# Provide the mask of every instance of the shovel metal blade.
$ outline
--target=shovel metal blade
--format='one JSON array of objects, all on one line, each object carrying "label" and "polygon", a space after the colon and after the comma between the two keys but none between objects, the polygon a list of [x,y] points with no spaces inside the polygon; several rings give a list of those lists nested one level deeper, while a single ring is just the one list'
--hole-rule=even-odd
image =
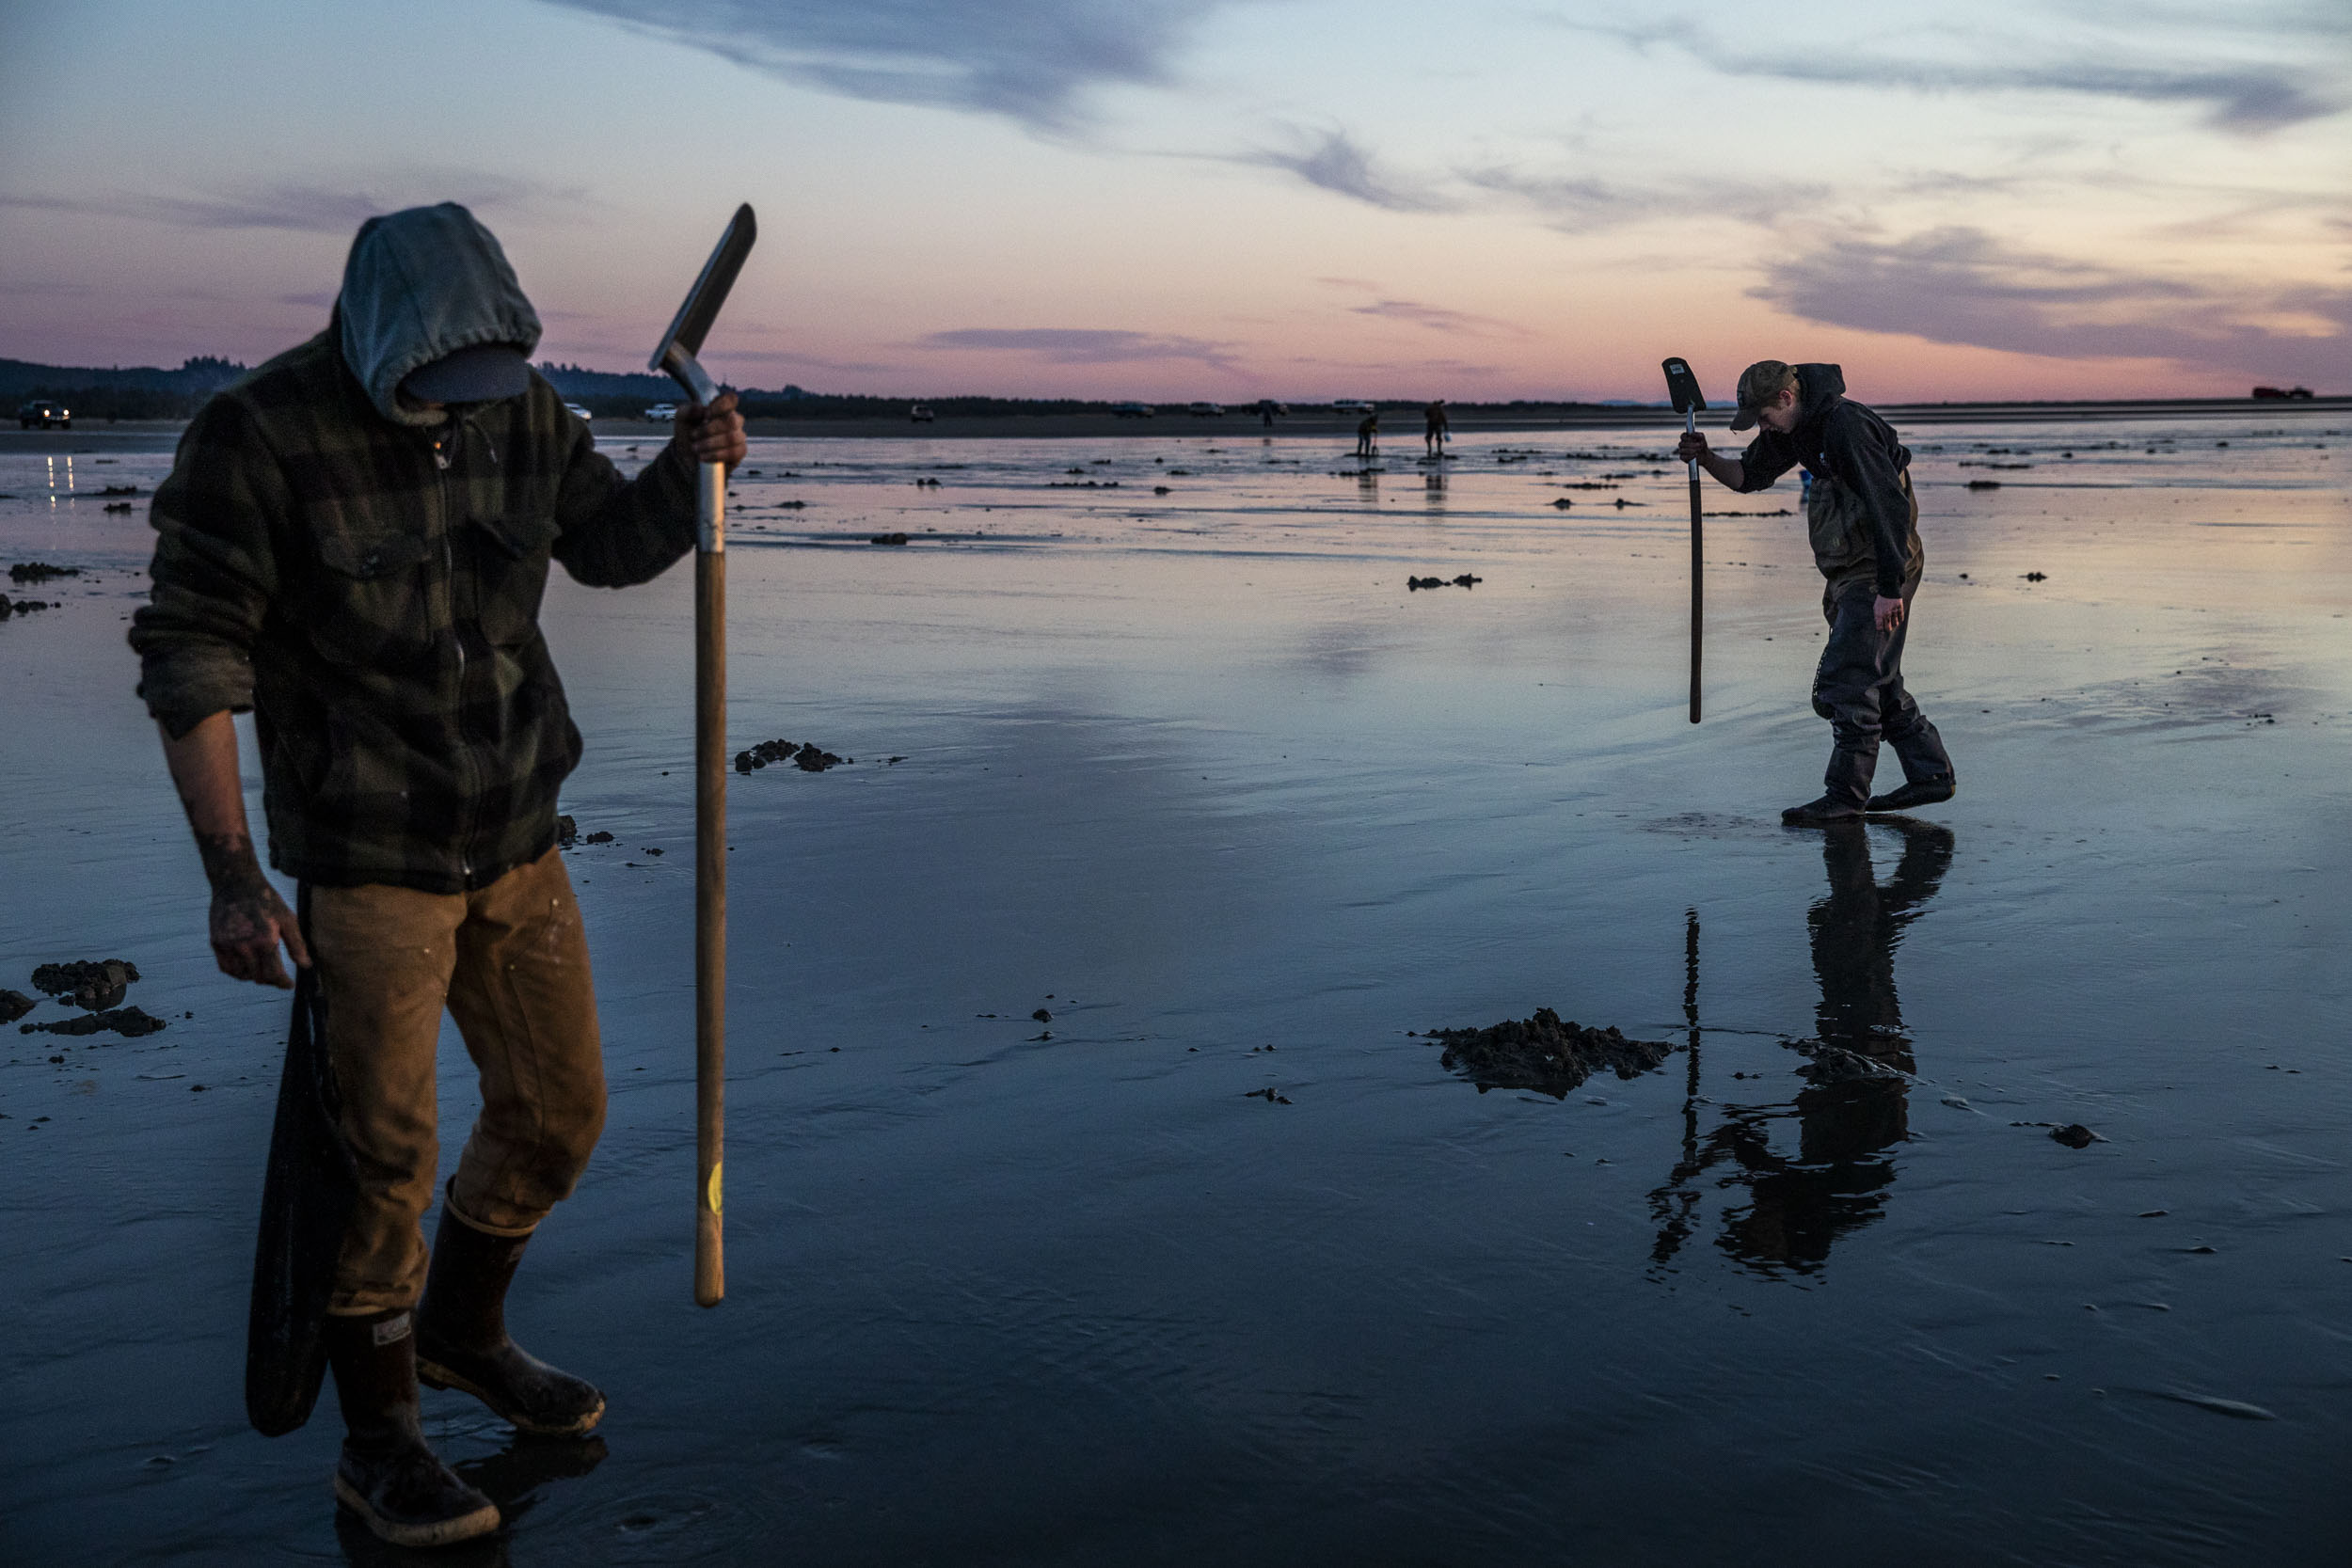
[{"label": "shovel metal blade", "polygon": [[1669,357],[1661,361],[1675,412],[1688,414],[1705,410],[1708,406],[1695,377],[1686,361],[1679,357]]},{"label": "shovel metal blade", "polygon": [[670,374],[698,402],[707,402],[716,390],[695,359],[757,236],[753,208],[747,203],[739,206],[647,364],[650,370]]}]

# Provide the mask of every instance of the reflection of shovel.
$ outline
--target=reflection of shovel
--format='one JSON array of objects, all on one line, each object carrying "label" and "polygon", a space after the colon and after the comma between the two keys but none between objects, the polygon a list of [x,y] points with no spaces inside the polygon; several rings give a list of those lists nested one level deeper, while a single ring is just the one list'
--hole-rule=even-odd
[{"label": "reflection of shovel", "polygon": [[[721,1224],[723,1104],[725,942],[725,881],[724,465],[700,465],[695,585],[696,651],[696,957],[697,1203],[694,1292],[698,1306],[716,1306],[724,1293]],[[708,405],[719,389],[695,357],[756,236],[753,210],[740,205],[648,364],[650,369],[671,374],[697,404]]]},{"label": "reflection of shovel", "polygon": [[[1701,722],[1701,682],[1703,626],[1702,493],[1698,464],[1694,459],[1688,465],[1691,509],[1692,576],[1690,704],[1690,722]],[[1694,375],[1685,360],[1672,356],[1661,362],[1674,408],[1686,416],[1686,432],[1695,432],[1695,413],[1707,407]]]},{"label": "reflection of shovel", "polygon": [[1683,1107],[1682,1156],[1663,1185],[1650,1194],[1650,1204],[1661,1227],[1652,1254],[1653,1266],[1670,1261],[1692,1229],[1692,1216],[1697,1212],[1697,1196],[1688,1185],[1703,1168],[1699,1148],[1698,1123],[1701,1080],[1701,1026],[1699,1022],[1700,922],[1694,907],[1686,914],[1686,981],[1684,998],[1688,1055],[1686,1095]]}]

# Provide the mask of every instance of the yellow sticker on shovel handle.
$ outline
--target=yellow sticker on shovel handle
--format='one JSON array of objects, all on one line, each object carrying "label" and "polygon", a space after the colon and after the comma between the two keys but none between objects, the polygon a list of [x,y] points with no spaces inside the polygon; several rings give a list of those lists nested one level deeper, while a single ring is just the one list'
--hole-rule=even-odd
[{"label": "yellow sticker on shovel handle", "polygon": [[708,1178],[706,1196],[707,1208],[714,1214],[722,1213],[722,1183],[723,1163],[713,1164]]}]

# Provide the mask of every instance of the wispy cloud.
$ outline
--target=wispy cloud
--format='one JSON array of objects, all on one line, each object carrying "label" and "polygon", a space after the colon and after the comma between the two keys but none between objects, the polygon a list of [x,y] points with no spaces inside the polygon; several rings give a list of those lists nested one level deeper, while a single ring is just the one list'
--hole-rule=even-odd
[{"label": "wispy cloud", "polygon": [[1041,327],[1037,328],[965,328],[933,332],[917,341],[915,347],[933,349],[1022,353],[1037,356],[1046,363],[1068,365],[1111,364],[1158,360],[1191,360],[1223,369],[1235,369],[1231,345],[1189,337],[1145,333],[1132,330]]},{"label": "wispy cloud", "polygon": [[1099,85],[1163,85],[1172,78],[1174,60],[1204,18],[1242,0],[550,0],[702,49],[766,72],[855,98],[998,114],[1040,130],[1063,131],[1084,118],[1084,96]]},{"label": "wispy cloud", "polygon": [[2225,69],[2193,69],[2070,60],[2042,65],[1968,65],[1908,62],[1879,56],[1841,61],[1802,56],[1740,63],[1736,57],[1708,62],[1729,72],[1820,83],[1899,85],[1920,90],[2031,90],[2099,95],[2155,103],[2202,104],[2209,124],[2241,133],[2265,132],[2335,114],[2346,105],[2341,88],[2312,73],[2282,67],[2244,66]]},{"label": "wispy cloud", "polygon": [[1355,380],[1367,376],[1393,377],[1398,376],[1482,379],[1509,374],[1507,367],[1440,356],[1396,358],[1341,357],[1293,354],[1270,362],[1341,379]]},{"label": "wispy cloud", "polygon": [[2212,0],[2054,0],[2054,9],[2092,25],[2146,33],[2160,26],[2186,30],[2209,39],[2217,35],[2304,49],[2352,40],[2352,12],[2336,0],[2233,0],[2228,6],[2216,6]]},{"label": "wispy cloud", "polygon": [[1398,320],[1445,334],[1477,337],[1528,337],[1526,330],[1500,319],[1455,310],[1411,300],[1382,298],[1364,305],[1349,307],[1351,313]]},{"label": "wispy cloud", "polygon": [[183,196],[122,193],[67,196],[35,193],[0,193],[0,207],[124,217],[194,230],[264,230],[348,235],[369,217],[413,205],[453,199],[480,213],[529,213],[589,203],[584,189],[555,187],[512,177],[460,170],[418,170],[375,176],[355,183],[283,182],[239,191]]},{"label": "wispy cloud", "polygon": [[[1436,214],[1513,207],[1534,210],[1549,226],[1570,232],[1591,232],[1637,223],[1694,216],[1717,216],[1763,225],[1774,224],[1789,210],[1820,203],[1831,195],[1827,186],[1815,182],[1682,178],[1633,184],[1551,167],[1496,163],[1452,167],[1439,176],[1416,176],[1396,172],[1343,128],[1311,129],[1285,127],[1289,145],[1259,148],[1235,156],[1238,162],[1283,170],[1321,189],[1383,209],[1406,214]],[[1361,280],[1324,278],[1317,281],[1372,288]]]},{"label": "wispy cloud", "polygon": [[1374,155],[1343,129],[1293,127],[1284,129],[1288,145],[1257,149],[1238,156],[1237,161],[1285,170],[1315,187],[1391,211],[1412,213],[1444,211],[1454,204],[1426,184],[1381,168]]},{"label": "wispy cloud", "polygon": [[897,363],[833,357],[810,353],[787,350],[744,350],[729,347],[722,356],[730,365],[739,362],[777,367],[813,369],[837,373],[858,373],[898,372],[906,368]]},{"label": "wispy cloud", "polygon": [[1624,26],[1569,25],[1613,36],[1641,49],[1663,43],[1682,50],[1722,74],[1827,85],[1893,87],[1926,92],[2037,91],[2103,96],[2146,103],[2202,105],[2209,125],[2242,134],[2259,134],[2333,115],[2352,103],[2343,75],[2280,61],[2097,57],[2058,45],[2050,46],[2054,57],[2034,60],[2031,48],[2008,36],[1989,40],[2001,58],[1912,58],[1862,49],[1772,52],[1729,45],[1687,20]]},{"label": "wispy cloud", "polygon": [[[1772,262],[1752,293],[1795,315],[1823,324],[2038,356],[2161,359],[2197,368],[2340,384],[2352,358],[2352,290],[2302,287],[2266,291],[2149,274],[2026,250],[1974,228],[1949,227],[1890,243],[1846,237]],[[2308,323],[2310,330],[2291,330],[2280,322]]]},{"label": "wispy cloud", "polygon": [[1711,179],[1672,179],[1635,187],[1582,174],[1565,174],[1499,165],[1462,171],[1462,178],[1472,186],[1522,202],[1539,212],[1552,226],[1572,232],[1588,232],[1657,219],[1719,216],[1769,227],[1793,212],[1815,208],[1831,197],[1829,187],[1818,183],[1788,181],[1736,182]]}]

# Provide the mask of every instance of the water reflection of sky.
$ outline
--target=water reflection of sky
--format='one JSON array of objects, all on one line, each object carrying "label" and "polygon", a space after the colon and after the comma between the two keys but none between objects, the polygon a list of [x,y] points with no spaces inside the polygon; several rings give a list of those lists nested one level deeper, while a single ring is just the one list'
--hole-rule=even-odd
[{"label": "water reflection of sky", "polygon": [[[684,573],[622,595],[557,585],[547,622],[589,750],[564,808],[617,841],[571,857],[596,952],[614,1101],[605,1147],[535,1256],[517,1317],[544,1351],[605,1377],[612,1455],[527,1515],[515,1560],[717,1557],[787,1533],[809,1560],[1394,1558],[1683,1561],[1783,1538],[1836,1561],[1892,1540],[1942,1559],[2181,1562],[2297,1554],[2342,1536],[2331,1481],[2351,1440],[2342,1310],[2352,1071],[2339,1049],[2352,926],[2352,645],[2343,437],[2267,412],[2249,421],[1914,431],[1930,565],[1908,664],[1963,777],[1940,827],[1790,833],[1776,809],[1814,792],[1826,736],[1805,706],[1820,594],[1794,518],[1711,518],[1708,722],[1683,720],[1683,483],[1638,434],[1468,439],[1435,507],[1415,443],[1360,478],[1339,442],[1163,435],[1100,442],[760,443],[739,483],[731,581],[734,735],[817,741],[857,765],[732,780],[730,1303],[709,1315],[685,1305],[691,1142],[691,649]],[[29,1273],[2,1312],[11,1528],[105,1559],[231,1560],[256,1538],[332,1552],[319,1489],[331,1433],[263,1444],[237,1424],[241,1310],[281,1004],[217,982],[200,941],[201,885],[120,642],[146,552],[144,513],[103,515],[92,483],[154,484],[169,457],[93,444],[59,490],[44,456],[0,451],[0,556],[91,567],[43,591],[64,610],[0,626],[0,822],[13,897],[0,902],[0,986],[47,959],[129,957],[161,1036],[34,1055],[25,1037],[0,1073],[0,1148],[15,1142],[0,1241]],[[1406,1029],[1526,1016],[1537,1006],[1685,1046],[1659,1072],[1549,1097],[1469,1093]],[[499,1455],[503,1433],[436,1402],[437,1435],[463,1459]],[[2280,1418],[2235,1423],[2174,1393],[2245,1401]],[[2044,1125],[2076,1120],[2109,1141],[2069,1150]],[[443,1103],[471,1102],[453,1041]],[[1841,1052],[1893,1074],[1832,1076]]]}]

